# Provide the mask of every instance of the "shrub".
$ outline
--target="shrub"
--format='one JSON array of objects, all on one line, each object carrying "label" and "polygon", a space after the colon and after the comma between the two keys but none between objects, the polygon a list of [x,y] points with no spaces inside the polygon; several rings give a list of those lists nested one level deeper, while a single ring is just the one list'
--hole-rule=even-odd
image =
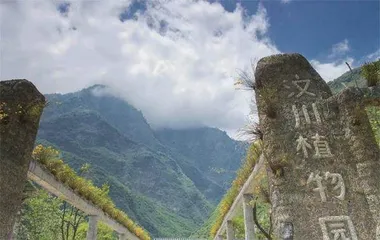
[{"label": "shrub", "polygon": [[362,66],[361,71],[362,76],[367,80],[367,83],[368,87],[375,86],[379,84],[380,84],[380,60],[377,61],[369,63],[366,63]]}]

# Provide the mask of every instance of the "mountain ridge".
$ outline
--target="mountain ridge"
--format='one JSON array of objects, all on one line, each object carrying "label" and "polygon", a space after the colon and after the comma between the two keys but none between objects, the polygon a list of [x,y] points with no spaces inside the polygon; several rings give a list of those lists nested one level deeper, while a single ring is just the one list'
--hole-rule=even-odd
[{"label": "mountain ridge", "polygon": [[[38,142],[54,146],[62,152],[63,158],[67,163],[75,169],[79,169],[81,164],[90,163],[94,169],[94,173],[91,177],[95,184],[101,185],[105,180],[111,184],[110,195],[117,207],[121,208],[155,237],[167,237],[176,236],[187,237],[203,223],[224,193],[228,182],[232,180],[236,170],[245,154],[244,147],[234,149],[235,154],[230,154],[227,161],[231,161],[226,172],[219,179],[217,174],[213,174],[210,168],[215,167],[210,159],[223,159],[225,154],[221,149],[232,149],[240,143],[228,137],[225,132],[215,129],[203,128],[190,130],[198,133],[190,138],[185,138],[184,130],[170,130],[176,132],[174,139],[177,144],[168,144],[164,133],[169,130],[152,130],[141,112],[120,98],[107,94],[99,94],[96,90],[105,86],[97,85],[74,93],[64,94],[47,94],[48,104],[43,113],[38,134]],[[179,147],[187,144],[194,146],[202,137],[202,132],[210,131],[216,140],[205,148],[200,145],[193,149],[188,149],[186,153]],[[197,159],[197,155],[202,156],[200,160],[208,162],[205,170]],[[225,179],[226,185],[220,184],[220,179]]]}]

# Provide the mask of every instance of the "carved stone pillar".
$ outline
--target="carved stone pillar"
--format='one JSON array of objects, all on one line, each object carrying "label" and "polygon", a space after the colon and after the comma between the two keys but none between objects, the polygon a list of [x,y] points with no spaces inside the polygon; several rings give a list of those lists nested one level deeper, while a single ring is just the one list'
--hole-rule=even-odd
[{"label": "carved stone pillar", "polygon": [[9,80],[0,82],[0,239],[9,239],[11,236],[16,214],[21,208],[22,199],[24,186],[27,179],[27,173],[32,153],[39,124],[40,117],[45,104],[45,98],[32,83],[26,80]]},{"label": "carved stone pillar", "polygon": [[272,204],[272,221],[275,239],[321,239],[325,240],[342,239],[358,240],[363,239],[380,239],[375,235],[379,219],[379,195],[380,183],[379,150],[370,127],[359,93],[352,88],[339,95],[333,96],[328,86],[305,58],[299,54],[281,54],[263,58],[258,62],[255,74],[256,84],[256,96],[261,130],[263,133],[264,155],[268,164],[268,174],[270,178],[270,196]]}]

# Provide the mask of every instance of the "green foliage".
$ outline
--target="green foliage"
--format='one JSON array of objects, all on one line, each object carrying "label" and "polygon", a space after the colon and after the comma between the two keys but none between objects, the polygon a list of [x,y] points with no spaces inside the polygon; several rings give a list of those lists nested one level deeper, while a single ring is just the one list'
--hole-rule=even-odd
[{"label": "green foliage", "polygon": [[77,239],[78,229],[80,225],[80,224],[84,223],[85,219],[84,217],[85,215],[86,214],[73,206],[70,205],[66,202],[64,202],[61,211],[62,212],[61,217],[61,236],[62,240],[73,240]]},{"label": "green foliage", "polygon": [[61,213],[60,209],[62,205],[62,200],[51,196],[44,190],[37,190],[31,197],[27,198],[23,204],[21,218],[16,225],[16,236],[18,240],[44,240],[59,239],[60,233],[60,220]]},{"label": "green foliage", "polygon": [[58,158],[58,152],[51,147],[45,148],[41,145],[37,145],[33,152],[33,158],[42,164],[60,181],[72,189],[85,199],[91,202],[117,221],[141,239],[146,240],[150,239],[149,234],[136,224],[123,212],[115,207],[113,202],[108,195],[109,188],[106,185],[101,188],[96,187],[92,182],[76,175],[76,173],[68,165],[63,163],[63,161]]},{"label": "green foliage", "polygon": [[[111,228],[109,227],[105,224],[101,222],[98,222],[97,229],[97,240],[117,240],[118,238]],[[79,226],[78,233],[78,239],[86,239],[86,236],[88,228],[88,222],[86,221]]]},{"label": "green foliage", "polygon": [[367,81],[367,86],[372,87],[370,86],[375,86],[379,84],[380,84],[380,60],[377,61],[369,63],[365,63],[361,68],[361,74]]},{"label": "green foliage", "polygon": [[[62,240],[66,239],[75,240],[82,240],[86,239],[88,224],[83,213],[54,196],[49,195],[45,190],[40,189],[34,191],[23,204],[21,219],[17,221],[15,232],[16,239],[21,240]],[[116,233],[109,227],[101,222],[98,223],[97,240],[116,240],[117,238]]]}]

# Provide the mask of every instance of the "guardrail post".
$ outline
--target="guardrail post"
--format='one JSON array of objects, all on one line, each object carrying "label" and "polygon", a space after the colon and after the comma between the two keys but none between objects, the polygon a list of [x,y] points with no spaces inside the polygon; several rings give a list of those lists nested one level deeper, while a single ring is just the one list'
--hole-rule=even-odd
[{"label": "guardrail post", "polygon": [[124,233],[119,233],[119,240],[127,240],[127,235]]},{"label": "guardrail post", "polygon": [[230,220],[228,220],[227,223],[227,240],[233,240],[235,239],[235,235],[232,221]]},{"label": "guardrail post", "polygon": [[253,195],[251,194],[244,194],[243,197],[243,212],[244,216],[245,236],[245,240],[254,240],[255,238],[255,230],[253,214],[253,207],[249,204],[252,199],[253,199]]},{"label": "guardrail post", "polygon": [[90,215],[89,217],[89,221],[88,223],[89,225],[87,233],[86,240],[93,240],[97,239],[97,230],[98,216],[94,215]]},{"label": "guardrail post", "polygon": [[26,80],[8,80],[0,82],[0,239],[8,239],[12,238],[13,227],[17,213],[21,208],[23,191],[27,177],[28,168],[32,153],[39,124],[40,117],[45,104],[45,98],[32,83]]}]

